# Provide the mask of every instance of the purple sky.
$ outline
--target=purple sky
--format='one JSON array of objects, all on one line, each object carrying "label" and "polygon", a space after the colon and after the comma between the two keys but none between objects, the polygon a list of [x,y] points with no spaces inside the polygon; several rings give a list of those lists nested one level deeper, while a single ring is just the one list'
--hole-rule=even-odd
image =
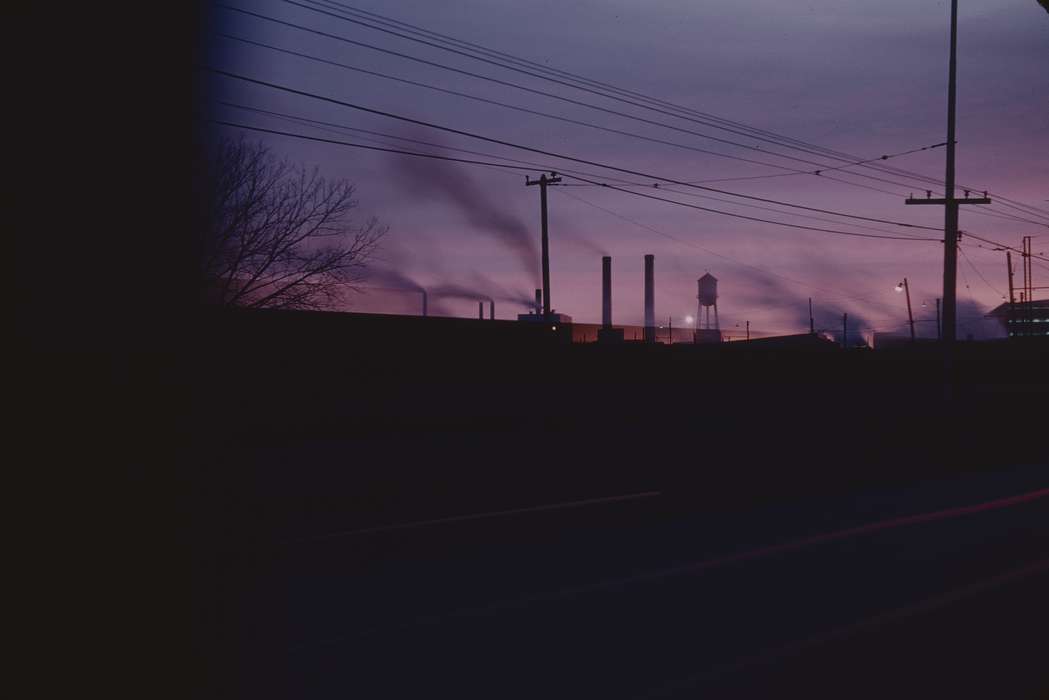
[{"label": "purple sky", "polygon": [[[520,2],[477,0],[454,2],[353,0],[354,6],[619,86],[816,144],[871,158],[945,140],[948,5],[931,0],[773,2],[769,0]],[[854,238],[745,221],[586,186],[550,191],[553,307],[584,322],[600,319],[600,253],[613,254],[615,321],[638,324],[642,316],[642,255],[656,254],[656,315],[680,323],[695,310],[695,279],[708,270],[720,279],[722,325],[792,333],[807,328],[806,297],[813,296],[819,325],[836,326],[842,310],[868,327],[887,328],[906,320],[905,302],[892,288],[908,276],[917,316],[931,318],[942,275],[942,246],[936,243]],[[538,189],[524,187],[524,172],[446,164],[272,136],[264,138],[276,152],[357,183],[362,213],[378,215],[392,229],[383,255],[389,265],[424,285],[484,287],[498,299],[527,295],[538,285],[528,246],[538,245]],[[962,0],[959,19],[958,180],[1049,210],[1049,12],[1034,0]],[[352,102],[535,147],[689,181],[764,175],[782,171],[568,124],[356,73],[217,37],[214,64],[229,70]],[[802,168],[810,166],[529,94],[216,8],[216,29],[312,55],[599,125],[719,152]],[[555,85],[354,25],[277,0],[230,0],[231,4],[319,30],[719,137],[742,141],[802,157],[808,156]],[[897,193],[886,194],[806,175],[712,183],[712,187],[869,216],[941,227],[942,207],[906,207],[900,194],[922,191],[914,179],[902,187],[838,172],[834,176]],[[224,78],[214,79],[221,100],[565,168],[571,163],[438,132]],[[966,319],[1001,301],[1006,288],[1004,253],[965,245],[959,268],[960,334],[967,332]],[[961,228],[1018,246],[1022,235],[1036,235],[1034,250],[1049,250],[1047,227],[975,213],[963,207]],[[832,215],[833,223],[801,218],[776,205],[771,212],[700,198],[651,191],[696,205],[799,224],[870,233]],[[361,135],[333,133],[229,107],[216,107],[216,115],[233,121],[363,143]],[[356,310],[416,312],[417,296],[374,293],[352,299]],[[886,164],[942,178],[944,149],[895,158]],[[476,314],[475,301],[450,299],[442,305],[449,314]],[[898,235],[924,234],[883,224],[853,221]],[[496,315],[510,319],[522,308],[503,300]],[[642,179],[577,164],[579,169],[637,181]],[[1046,268],[1035,267],[1036,280],[1049,278]],[[984,211],[1017,213],[998,204]]]}]

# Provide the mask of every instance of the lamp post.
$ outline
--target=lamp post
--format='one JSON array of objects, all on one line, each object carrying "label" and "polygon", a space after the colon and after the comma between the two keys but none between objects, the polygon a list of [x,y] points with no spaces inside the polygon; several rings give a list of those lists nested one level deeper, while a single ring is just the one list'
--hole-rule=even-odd
[{"label": "lamp post", "polygon": [[895,287],[896,292],[904,291],[906,296],[911,342],[915,343],[915,329],[908,283],[907,278],[904,278],[902,282]]}]

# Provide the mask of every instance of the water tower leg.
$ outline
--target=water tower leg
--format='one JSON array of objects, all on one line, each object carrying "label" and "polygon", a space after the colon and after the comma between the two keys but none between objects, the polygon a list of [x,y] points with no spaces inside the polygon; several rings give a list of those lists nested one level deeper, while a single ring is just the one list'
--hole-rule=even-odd
[{"label": "water tower leg", "polygon": [[716,330],[720,330],[719,322],[718,319],[717,306],[716,301],[713,306],[714,310],[715,320],[715,328]]}]

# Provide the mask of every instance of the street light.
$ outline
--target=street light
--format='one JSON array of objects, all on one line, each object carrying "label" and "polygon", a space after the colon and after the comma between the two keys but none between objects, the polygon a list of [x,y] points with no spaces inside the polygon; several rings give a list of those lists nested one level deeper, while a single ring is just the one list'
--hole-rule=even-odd
[{"label": "street light", "polygon": [[915,343],[915,329],[908,283],[907,278],[904,278],[901,282],[896,285],[895,290],[897,292],[905,291],[906,295],[907,306],[909,321],[911,342]]}]

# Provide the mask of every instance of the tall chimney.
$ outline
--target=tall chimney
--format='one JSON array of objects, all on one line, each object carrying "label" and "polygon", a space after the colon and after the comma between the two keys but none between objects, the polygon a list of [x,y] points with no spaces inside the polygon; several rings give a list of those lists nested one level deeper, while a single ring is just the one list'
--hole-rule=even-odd
[{"label": "tall chimney", "polygon": [[479,320],[484,320],[484,304],[483,300],[478,302],[479,306]]},{"label": "tall chimney", "polygon": [[425,317],[428,315],[428,306],[427,293],[424,288],[423,290],[420,290],[422,295],[422,316]]},{"label": "tall chimney", "polygon": [[537,317],[542,316],[543,312],[543,294],[542,289],[535,289],[535,297],[536,313]]},{"label": "tall chimney", "polygon": [[655,342],[656,335],[655,330],[654,297],[654,255],[649,254],[644,256],[644,333],[643,338],[645,342]]},{"label": "tall chimney", "polygon": [[611,256],[602,256],[602,326],[609,329],[612,325],[611,281]]},{"label": "tall chimney", "polygon": [[490,299],[489,302],[489,317],[490,321],[495,319],[494,312],[494,300]]}]

